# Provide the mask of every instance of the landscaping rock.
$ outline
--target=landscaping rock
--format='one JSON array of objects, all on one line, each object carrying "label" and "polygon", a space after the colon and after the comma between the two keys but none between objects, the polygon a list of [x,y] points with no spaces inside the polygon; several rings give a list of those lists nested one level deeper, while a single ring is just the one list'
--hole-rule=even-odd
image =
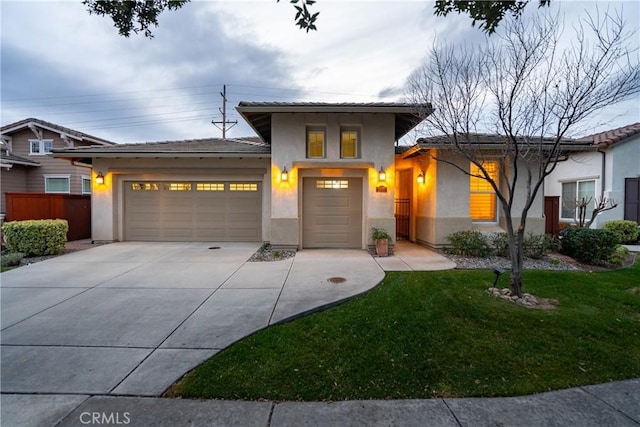
[{"label": "landscaping rock", "polygon": [[555,300],[543,298],[538,298],[528,293],[524,293],[522,298],[512,294],[511,290],[507,288],[500,289],[493,287],[487,288],[487,291],[490,295],[521,306],[530,308],[547,309],[553,309],[559,303]]}]

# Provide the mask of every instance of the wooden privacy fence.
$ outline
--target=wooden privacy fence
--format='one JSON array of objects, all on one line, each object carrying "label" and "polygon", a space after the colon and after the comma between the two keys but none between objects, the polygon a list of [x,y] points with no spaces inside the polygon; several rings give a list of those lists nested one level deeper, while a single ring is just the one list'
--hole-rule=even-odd
[{"label": "wooden privacy fence", "polygon": [[91,238],[91,197],[86,195],[28,193],[6,193],[6,215],[5,222],[12,221],[42,219],[67,219],[69,226],[67,237],[68,241]]}]

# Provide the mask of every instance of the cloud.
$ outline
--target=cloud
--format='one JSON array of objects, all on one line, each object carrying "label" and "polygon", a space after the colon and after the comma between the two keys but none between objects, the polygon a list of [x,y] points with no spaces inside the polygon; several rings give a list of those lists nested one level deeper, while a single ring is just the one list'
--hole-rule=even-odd
[{"label": "cloud", "polygon": [[[18,4],[10,3],[8,8],[3,5],[2,70],[2,87],[3,123],[34,116],[120,142],[144,141],[219,136],[220,132],[211,124],[211,120],[220,116],[222,84],[229,84],[228,120],[239,118],[233,108],[240,100],[232,92],[238,87],[261,88],[286,87],[279,92],[271,89],[270,94],[275,97],[296,98],[300,88],[289,80],[290,67],[283,52],[274,47],[262,46],[250,39],[229,37],[207,3],[193,3],[179,11],[163,14],[153,40],[134,35],[128,39],[118,36],[109,19],[89,15],[74,3],[35,3]],[[232,130],[231,136],[251,135],[253,131],[243,123]],[[23,21],[28,15],[32,18],[19,35],[16,21]],[[58,26],[44,25],[48,17],[60,21]]]},{"label": "cloud", "polygon": [[[454,44],[472,45],[486,37],[465,15],[433,16],[433,1],[322,1],[313,6],[321,14],[317,32],[306,33],[294,25],[294,10],[288,2],[260,1],[192,1],[179,10],[162,13],[152,41],[136,34],[127,39],[119,36],[110,19],[88,14],[80,0],[50,2],[2,2],[2,35],[2,96],[2,124],[34,116],[120,142],[147,141],[217,136],[221,134],[211,123],[212,119],[220,120],[222,84],[227,84],[228,119],[240,121],[229,136],[242,136],[254,134],[233,108],[241,101],[291,101],[362,102],[399,100],[407,77],[417,68],[436,39]],[[591,2],[567,4],[567,21],[572,20],[574,10],[594,6]],[[624,12],[637,17],[638,5],[626,3]],[[527,13],[534,13],[538,8],[527,6]]]}]

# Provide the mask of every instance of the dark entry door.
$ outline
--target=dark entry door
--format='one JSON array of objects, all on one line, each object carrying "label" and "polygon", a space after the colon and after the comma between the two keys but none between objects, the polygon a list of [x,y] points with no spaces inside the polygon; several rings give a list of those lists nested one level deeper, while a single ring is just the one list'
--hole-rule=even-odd
[{"label": "dark entry door", "polygon": [[640,178],[625,178],[625,189],[624,220],[632,220],[640,223]]}]

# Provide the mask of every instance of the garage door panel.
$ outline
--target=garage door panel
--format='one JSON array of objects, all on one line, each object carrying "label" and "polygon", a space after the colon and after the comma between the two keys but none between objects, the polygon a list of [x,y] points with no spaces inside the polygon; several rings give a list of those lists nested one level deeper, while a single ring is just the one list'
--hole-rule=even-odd
[{"label": "garage door panel", "polygon": [[207,223],[211,223],[216,224],[214,223],[224,224],[226,221],[226,216],[225,212],[197,212],[193,215],[198,224],[206,225]]},{"label": "garage door panel", "polygon": [[315,223],[320,226],[329,227],[333,226],[342,228],[342,226],[347,226],[351,224],[351,218],[348,216],[326,215],[315,215]]},{"label": "garage door panel", "polygon": [[[125,182],[125,240],[166,241],[261,241],[262,205],[261,183],[241,183],[205,182],[173,182]],[[238,191],[229,191],[233,187]]]},{"label": "garage door panel", "polygon": [[[350,199],[347,197],[320,197],[315,200],[315,207],[323,210],[330,211],[334,208],[348,208],[350,205]],[[333,190],[324,190],[327,191],[335,191]]]},{"label": "garage door panel", "polygon": [[135,228],[130,237],[131,240],[159,240],[161,237],[160,230],[159,226],[155,228]]}]

